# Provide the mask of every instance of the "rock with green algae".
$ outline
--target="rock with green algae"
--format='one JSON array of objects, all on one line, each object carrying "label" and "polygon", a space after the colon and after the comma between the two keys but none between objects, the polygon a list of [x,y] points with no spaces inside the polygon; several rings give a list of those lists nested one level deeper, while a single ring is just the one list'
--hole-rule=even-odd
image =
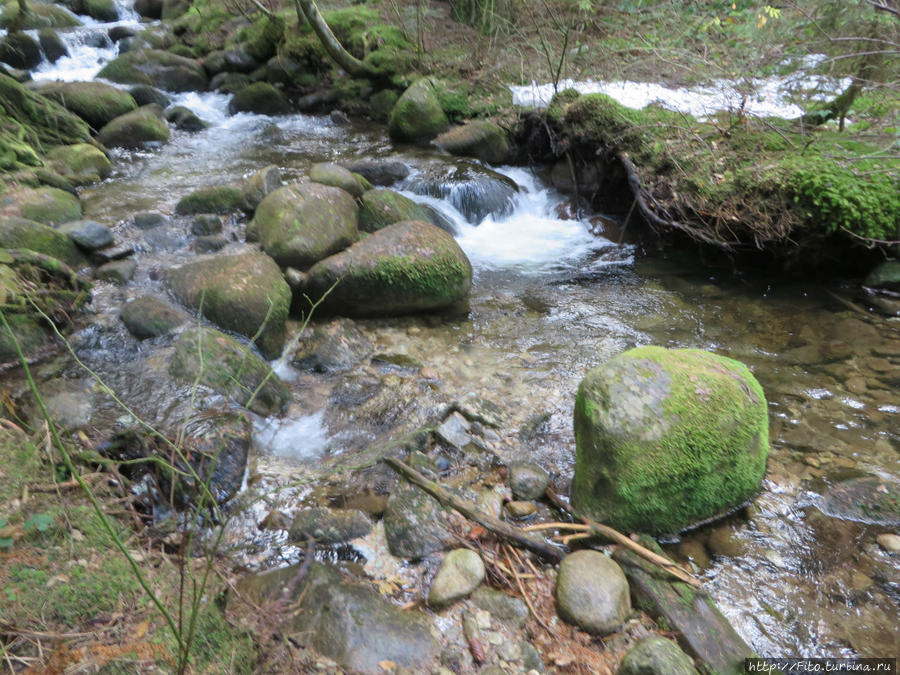
[{"label": "rock with green algae", "polygon": [[357,205],[350,194],[338,188],[314,183],[306,183],[281,187],[265,197],[257,208],[252,225],[255,233],[263,249],[281,265],[306,269],[330,255],[344,249],[357,240]]},{"label": "rock with green algae", "polygon": [[96,76],[121,84],[139,84],[150,85],[167,91],[178,92],[204,90],[207,85],[207,76],[199,61],[176,55],[170,52],[154,49],[125,52],[106,64]]},{"label": "rock with green algae", "polygon": [[658,635],[650,635],[637,641],[627,650],[615,675],[698,675],[691,658],[681,650],[675,642]]},{"label": "rock with green algae", "polygon": [[49,62],[54,63],[60,58],[69,55],[68,49],[54,28],[44,28],[39,30],[38,37],[40,46]]},{"label": "rock with green algae", "polygon": [[132,335],[140,340],[156,337],[169,334],[188,321],[189,317],[185,312],[174,307],[154,296],[146,295],[135,299],[124,306],[120,313],[120,319]]},{"label": "rock with green algae", "polygon": [[460,156],[473,157],[492,164],[501,164],[508,160],[511,154],[511,148],[507,133],[500,127],[492,122],[485,120],[476,120],[451,129],[439,135],[433,142],[438,147],[454,155]]},{"label": "rock with green algae", "polygon": [[0,62],[17,69],[30,70],[38,66],[42,60],[41,50],[38,42],[28,34],[20,32],[0,37]]},{"label": "rock with green algae", "polygon": [[78,197],[62,189],[51,187],[42,187],[31,190],[27,190],[19,197],[18,210],[23,218],[48,225],[59,224],[80,219],[82,215],[82,209]]},{"label": "rock with green algae", "polygon": [[96,138],[107,147],[138,148],[150,143],[166,143],[169,139],[169,130],[165,121],[160,118],[161,111],[158,106],[152,104],[138,109],[114,119],[104,126]]},{"label": "rock with green algae", "polygon": [[[17,361],[19,357],[16,342],[26,358],[44,348],[51,341],[48,333],[36,319],[24,314],[6,312],[6,318],[14,337],[11,337],[6,329],[0,324],[0,364],[4,364]],[[5,266],[0,265],[0,281],[3,281]]]},{"label": "rock with green algae", "polygon": [[361,197],[364,191],[362,185],[352,172],[341,166],[333,163],[317,163],[310,168],[309,177],[312,182],[339,188],[349,193],[355,198]]},{"label": "rock with green algae", "polygon": [[241,189],[247,213],[254,213],[262,201],[266,196],[282,186],[282,176],[279,167],[275,165],[269,165],[257,171],[243,182]]},{"label": "rock with green algae", "polygon": [[15,24],[22,30],[40,29],[46,27],[57,28],[71,28],[80,25],[79,20],[70,12],[59,5],[43,2],[28,1],[27,6],[28,11],[23,21],[19,22],[19,4],[15,2],[6,2],[0,15],[0,28],[8,29]]},{"label": "rock with green algae", "polygon": [[246,112],[264,115],[282,115],[291,112],[290,103],[282,92],[270,84],[263,82],[256,82],[241,89],[235,94],[228,107],[229,113],[233,115],[242,112]]},{"label": "rock with green algae", "polygon": [[169,372],[175,378],[188,383],[198,382],[234,400],[238,403],[261,415],[275,415],[284,411],[290,399],[290,393],[286,385],[272,370],[267,363],[254,354],[251,349],[225,334],[209,328],[195,327],[184,331],[178,338],[169,366]]},{"label": "rock with green algae", "polygon": [[40,94],[55,101],[84,120],[93,128],[98,130],[117,117],[136,110],[138,106],[134,99],[129,93],[115,87],[99,82],[49,82],[39,86],[37,90]]},{"label": "rock with green algae", "polygon": [[392,138],[403,141],[413,141],[430,140],[449,127],[449,121],[441,106],[435,91],[435,82],[429,78],[421,78],[411,85],[400,97],[392,110],[389,121],[389,131]]},{"label": "rock with green algae", "polygon": [[196,190],[183,198],[176,204],[176,212],[180,215],[209,214],[226,214],[244,210],[247,206],[241,188],[233,186],[215,186]]},{"label": "rock with green algae", "polygon": [[873,269],[866,277],[863,284],[870,287],[894,290],[900,290],[900,261],[884,261]]},{"label": "rock with green algae", "polygon": [[118,21],[119,17],[119,13],[114,0],[74,0],[72,3],[72,8],[76,13],[86,15],[100,22],[106,23]]},{"label": "rock with green algae", "polygon": [[322,297],[329,288],[335,286],[324,301],[323,309],[347,316],[373,316],[396,315],[444,309],[466,299],[471,288],[472,270],[470,262],[453,237],[430,223],[419,221],[405,221],[384,228],[361,240],[346,250],[322,260],[310,269],[306,280],[305,293],[314,300]]},{"label": "rock with green algae", "polygon": [[376,188],[364,192],[360,198],[359,217],[359,228],[365,232],[374,232],[392,224],[407,220],[430,221],[428,212],[420,205],[395,191],[385,188]]},{"label": "rock with green algae", "polygon": [[647,346],[626,351],[589,372],[579,386],[575,407],[576,462],[572,488],[573,506],[582,514],[620,530],[653,534],[674,533],[738,507],[756,492],[764,475],[769,448],[767,405],[762,388],[744,364],[703,350]]},{"label": "rock with green algae", "polygon": [[251,338],[259,334],[256,343],[263,356],[270,359],[280,355],[285,339],[285,325],[291,301],[291,292],[277,264],[266,254],[256,251],[230,255],[219,255],[200,258],[168,271],[166,275],[166,282],[180,300],[190,307],[201,310],[205,317],[219,326]]},{"label": "rock with green algae", "polygon": [[106,154],[94,145],[87,143],[58,146],[48,152],[46,158],[50,166],[60,175],[67,179],[75,186],[84,186],[107,178],[112,170],[112,165]]}]

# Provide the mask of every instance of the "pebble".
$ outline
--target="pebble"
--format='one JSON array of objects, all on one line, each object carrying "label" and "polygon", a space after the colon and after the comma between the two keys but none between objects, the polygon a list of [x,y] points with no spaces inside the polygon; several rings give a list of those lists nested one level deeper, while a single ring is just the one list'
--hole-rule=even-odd
[{"label": "pebble", "polygon": [[877,543],[886,551],[890,553],[900,553],[900,535],[889,533],[885,533],[877,536],[876,539]]},{"label": "pebble", "polygon": [[485,577],[486,571],[483,560],[477,553],[469,549],[461,548],[450,552],[445,557],[436,576],[433,581],[427,597],[427,604],[434,608],[441,608],[469,595],[479,586]]}]

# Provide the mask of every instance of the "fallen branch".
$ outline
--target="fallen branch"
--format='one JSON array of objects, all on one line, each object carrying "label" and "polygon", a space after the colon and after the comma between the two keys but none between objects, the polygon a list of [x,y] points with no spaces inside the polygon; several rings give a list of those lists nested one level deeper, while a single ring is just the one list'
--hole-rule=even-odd
[{"label": "fallen branch", "polygon": [[566,523],[552,523],[532,526],[524,529],[528,531],[551,528],[572,530],[587,535],[601,537],[619,544],[678,579],[694,587],[700,587],[700,582],[691,574],[679,566],[675,562],[650,550],[609,526],[598,523],[575,513],[559,496],[552,487],[547,489],[546,494],[554,505],[576,518],[581,520],[583,524]]},{"label": "fallen branch", "polygon": [[560,563],[564,556],[563,551],[544,541],[534,539],[526,535],[523,531],[479,510],[476,505],[453,494],[441,486],[399,460],[387,457],[383,459],[387,465],[411,483],[421,488],[444,505],[450,507],[483,526],[497,536],[519,547],[529,550],[543,558],[554,563]]}]

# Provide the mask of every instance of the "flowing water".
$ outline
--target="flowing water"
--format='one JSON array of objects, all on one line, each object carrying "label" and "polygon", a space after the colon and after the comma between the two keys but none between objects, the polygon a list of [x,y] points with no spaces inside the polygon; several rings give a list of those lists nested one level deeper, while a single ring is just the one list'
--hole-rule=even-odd
[{"label": "flowing water", "polygon": [[[562,486],[571,478],[574,453],[572,419],[575,390],[585,371],[631,346],[648,344],[709,349],[749,364],[766,391],[770,406],[772,453],[763,492],[743,513],[686,536],[670,550],[695,566],[720,607],[759,654],[771,656],[897,655],[900,578],[898,563],[874,543],[876,535],[900,524],[872,523],[854,496],[849,507],[834,499],[848,479],[871,477],[866,493],[897,493],[900,477],[900,397],[896,396],[900,361],[900,323],[843,310],[821,286],[707,272],[695,262],[637,256],[634,249],[591,234],[588,222],[557,217],[564,199],[527,168],[498,167],[521,187],[511,213],[470,223],[445,200],[415,197],[440,208],[458,229],[457,240],[474,265],[474,283],[468,312],[444,316],[359,321],[379,353],[416,362],[424,378],[410,378],[402,366],[389,365],[330,378],[299,372],[282,361],[274,365],[294,391],[294,401],[284,419],[256,419],[254,481],[272,490],[267,507],[284,505],[278,494],[303,495],[281,489],[328,457],[349,456],[430,414],[432,403],[481,397],[502,406],[508,418],[494,445],[504,459],[527,456],[548,467]],[[403,161],[416,174],[452,161],[435,151],[393,146],[381,128],[365,124],[335,125],[327,117],[226,115],[228,97],[211,92],[174,95],[173,102],[191,108],[212,127],[197,134],[174,131],[170,143],[151,151],[117,152],[114,175],[82,192],[85,216],[113,226],[119,240],[134,244],[139,267],[135,280],[125,288],[97,283],[90,325],[72,337],[76,351],[138,415],[157,425],[175,424],[191,407],[211,403],[164,377],[171,345],[163,339],[137,343],[118,322],[118,310],[127,300],[148,293],[165,295],[160,273],[193,256],[188,220],[172,216],[169,224],[143,232],[132,225],[131,214],[146,209],[173,215],[175,202],[195,188],[234,182],[267,165],[278,164],[287,180],[300,179],[313,162],[381,158]],[[98,38],[110,26],[90,24],[65,36],[73,55],[39,71],[40,79],[91,78],[116,49]],[[131,419],[109,398],[97,393],[80,367],[44,374],[57,389],[75,390],[94,401],[92,423],[112,428]],[[232,221],[225,227],[234,247],[241,246],[243,223]],[[260,544],[253,559],[263,562],[273,551]],[[374,388],[379,395],[353,398]]]}]

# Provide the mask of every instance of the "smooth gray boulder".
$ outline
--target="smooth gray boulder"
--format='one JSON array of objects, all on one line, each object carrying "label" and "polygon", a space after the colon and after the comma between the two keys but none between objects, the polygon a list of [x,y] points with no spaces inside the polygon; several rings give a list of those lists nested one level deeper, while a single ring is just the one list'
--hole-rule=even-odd
[{"label": "smooth gray boulder", "polygon": [[602,553],[592,550],[579,550],[565,557],[559,567],[555,591],[558,615],[566,622],[577,626],[588,633],[603,635],[614,632],[624,623],[631,611],[631,604],[627,579],[619,566]]}]

